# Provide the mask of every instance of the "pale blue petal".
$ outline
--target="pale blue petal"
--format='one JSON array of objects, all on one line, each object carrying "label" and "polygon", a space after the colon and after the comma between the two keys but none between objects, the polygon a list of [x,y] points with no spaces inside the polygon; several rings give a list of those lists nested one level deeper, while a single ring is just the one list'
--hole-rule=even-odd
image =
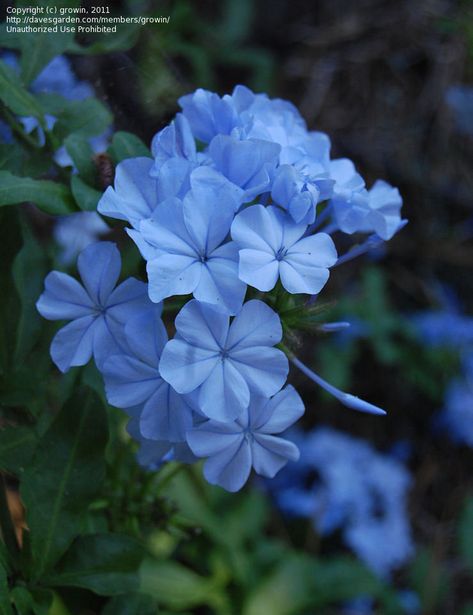
[{"label": "pale blue petal", "polygon": [[191,300],[180,311],[176,318],[175,323],[176,328],[180,335],[189,343],[202,348],[210,350],[217,353],[224,347],[228,332],[229,320],[228,316],[209,305],[205,305],[195,300]]},{"label": "pale blue petal", "polygon": [[150,217],[158,202],[157,195],[156,180],[150,177],[149,172],[154,163],[152,159],[142,157],[125,160],[118,164],[115,173],[114,188],[108,187],[98,204],[97,209],[101,214],[114,218],[129,221],[134,227],[138,228],[140,220]]},{"label": "pale blue petal", "polygon": [[204,465],[204,475],[208,482],[212,484],[216,484],[231,492],[235,492],[242,488],[248,479],[251,469],[251,452],[247,440],[242,437],[241,441],[234,444],[218,454],[209,458]]},{"label": "pale blue petal", "polygon": [[157,369],[159,364],[159,360],[163,349],[168,340],[167,331],[158,313],[151,309],[141,312],[127,322],[125,329],[125,333],[129,349],[140,360]]},{"label": "pale blue petal", "polygon": [[303,415],[304,411],[304,405],[301,398],[292,385],[288,385],[265,403],[255,407],[250,406],[250,418],[252,431],[267,434],[275,434],[283,432],[287,429]]},{"label": "pale blue petal", "polygon": [[96,317],[92,316],[85,316],[73,321],[58,331],[52,341],[50,351],[53,361],[62,372],[67,372],[73,366],[78,366],[87,364],[91,357],[93,352],[93,346],[94,330],[96,326]]},{"label": "pale blue petal", "polygon": [[215,351],[211,350],[194,347],[182,340],[175,339],[168,342],[165,347],[162,354],[159,367],[161,376],[179,393],[189,393],[202,384],[208,377],[219,360],[219,356]]},{"label": "pale blue petal", "polygon": [[123,325],[118,325],[109,320],[105,315],[96,319],[96,323],[94,327],[93,350],[94,359],[97,367],[101,372],[103,365],[106,360],[113,355],[124,351],[126,347]]},{"label": "pale blue petal", "polygon": [[83,283],[89,295],[96,305],[105,306],[120,274],[121,266],[121,261],[120,254],[115,244],[111,242],[98,242],[89,246],[82,251],[78,258],[77,266]]},{"label": "pale blue petal", "polygon": [[104,363],[101,370],[104,378],[107,398],[108,402],[112,405],[121,408],[129,408],[145,402],[153,395],[156,390],[163,382],[157,369],[133,357],[123,354],[118,354],[109,357]]},{"label": "pale blue petal", "polygon": [[307,264],[306,258],[298,256],[290,259],[286,259],[280,263],[280,273],[281,283],[288,292],[292,294],[302,293],[311,294],[317,294],[323,287],[326,283],[329,277],[329,273],[328,269],[315,266],[311,264]]},{"label": "pale blue petal", "polygon": [[214,368],[200,388],[199,399],[199,406],[202,412],[208,417],[217,421],[224,422],[231,421],[237,418],[248,406],[250,399],[249,389],[244,379],[239,372],[234,366],[230,360],[218,361]]},{"label": "pale blue petal", "polygon": [[238,278],[238,262],[224,258],[214,257],[220,250],[216,250],[202,269],[201,276],[198,286],[194,289],[194,296],[197,300],[213,304],[216,307],[226,313],[233,315],[240,311],[242,306],[246,290],[246,285]]},{"label": "pale blue petal", "polygon": [[194,454],[199,457],[210,457],[215,455],[236,444],[240,443],[242,439],[242,431],[235,422],[229,424],[221,423],[214,421],[206,421],[197,428],[188,431],[186,438],[189,445]]},{"label": "pale blue petal", "polygon": [[169,158],[180,157],[185,159],[194,160],[196,156],[196,147],[189,123],[182,113],[178,113],[172,122],[153,137],[151,149],[157,165],[160,165],[168,160]]},{"label": "pale blue petal", "polygon": [[140,230],[144,239],[153,246],[161,253],[167,253],[198,257],[198,252],[188,232],[184,222],[183,209],[182,202],[177,199],[168,199],[160,204],[155,211],[152,219],[142,221],[140,225]]},{"label": "pale blue petal", "polygon": [[286,381],[289,369],[287,358],[283,352],[275,348],[261,347],[256,346],[251,348],[240,348],[236,349],[231,352],[230,359],[233,364],[247,382],[251,390],[259,394],[269,397],[279,391]]},{"label": "pale blue petal", "polygon": [[184,295],[191,294],[195,289],[200,281],[203,264],[200,260],[196,260],[195,255],[191,256],[178,254],[162,254],[148,262],[146,267],[149,281],[149,296],[152,301],[159,302],[168,297],[175,295]]},{"label": "pale blue petal", "polygon": [[257,289],[264,292],[270,291],[275,286],[279,276],[279,264],[275,257],[274,253],[252,249],[241,249],[239,255],[239,278],[243,281]]},{"label": "pale blue petal", "polygon": [[140,419],[140,429],[143,436],[150,439],[157,440],[167,440],[173,442],[181,442],[185,440],[186,432],[192,428],[193,421],[192,416],[192,410],[186,402],[185,397],[176,393],[168,383],[161,381],[160,385],[152,396],[145,404]]},{"label": "pale blue petal", "polygon": [[140,311],[152,309],[155,310],[155,314],[160,315],[162,310],[162,304],[153,305],[149,300],[147,284],[134,278],[128,278],[113,290],[109,298],[106,308],[106,315],[108,319],[123,325]]},{"label": "pale blue petal", "polygon": [[37,309],[42,316],[50,320],[75,319],[91,314],[94,305],[89,296],[79,282],[70,276],[64,273],[56,271],[52,271],[47,276],[45,280],[45,290],[40,297],[36,304]]},{"label": "pale blue petal", "polygon": [[176,197],[180,199],[187,193],[190,187],[190,176],[192,171],[195,167],[195,163],[183,158],[172,158],[160,165],[158,169],[152,168],[151,175],[156,177],[157,185],[157,196],[158,204],[170,198]]},{"label": "pale blue petal", "polygon": [[233,203],[229,202],[220,195],[215,195],[210,191],[204,191],[198,192],[190,191],[183,201],[183,212],[185,224],[189,235],[192,239],[197,250],[200,255],[208,257],[226,238],[229,233],[231,224],[234,216],[234,210]]},{"label": "pale blue petal", "polygon": [[251,444],[253,467],[258,474],[272,479],[283,466],[289,461],[297,461],[299,458],[299,450],[295,444],[282,438],[258,433],[254,435],[254,439]]},{"label": "pale blue petal", "polygon": [[242,248],[250,248],[267,252],[271,254],[276,254],[282,245],[282,229],[280,225],[275,222],[274,216],[271,216],[267,208],[261,205],[254,205],[245,209],[236,216],[231,228],[231,234],[234,241]]},{"label": "pale blue petal", "polygon": [[239,209],[243,198],[243,190],[230,181],[221,173],[209,166],[200,166],[193,171],[190,177],[190,182],[193,194],[199,199],[205,199],[211,193],[213,200],[217,199],[226,207],[230,208],[235,212]]},{"label": "pale blue petal", "polygon": [[280,342],[282,338],[282,326],[278,315],[271,308],[261,301],[257,300],[253,300],[245,303],[242,309],[233,321],[228,334],[227,348],[237,350],[244,348],[250,348],[254,346],[272,346]]}]

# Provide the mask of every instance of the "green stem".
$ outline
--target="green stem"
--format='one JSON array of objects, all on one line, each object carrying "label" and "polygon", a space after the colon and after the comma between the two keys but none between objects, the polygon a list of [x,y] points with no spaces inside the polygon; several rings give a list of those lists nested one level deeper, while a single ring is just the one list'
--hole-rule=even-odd
[{"label": "green stem", "polygon": [[27,144],[35,149],[41,149],[41,145],[32,137],[29,134],[25,133],[20,124],[16,120],[14,115],[5,107],[3,107],[2,111],[5,119],[15,133]]},{"label": "green stem", "polygon": [[20,550],[16,535],[14,525],[11,516],[7,498],[6,486],[3,474],[0,477],[0,529],[3,540],[12,560],[16,561]]}]

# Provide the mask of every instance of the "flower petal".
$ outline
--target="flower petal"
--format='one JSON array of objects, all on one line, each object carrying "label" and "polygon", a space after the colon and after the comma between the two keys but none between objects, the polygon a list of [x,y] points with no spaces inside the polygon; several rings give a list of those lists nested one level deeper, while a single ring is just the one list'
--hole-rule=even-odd
[{"label": "flower petal", "polygon": [[181,442],[185,440],[186,432],[192,428],[193,421],[191,408],[186,402],[184,396],[180,395],[174,391],[168,383],[161,381],[161,384],[149,400],[145,404],[140,419],[140,429],[143,436],[150,439],[157,440],[167,440],[173,442]]},{"label": "flower petal", "polygon": [[52,271],[47,276],[45,280],[45,290],[40,297],[36,304],[37,309],[42,316],[50,320],[73,319],[79,318],[90,314],[93,308],[93,304],[89,296],[79,282],[70,276],[64,273],[56,271]]},{"label": "flower petal", "polygon": [[287,429],[304,414],[304,405],[301,398],[293,386],[288,385],[270,399],[264,404],[256,407],[253,412],[253,403],[250,408],[250,415],[251,429],[260,433],[270,434],[281,433]]},{"label": "flower petal", "polygon": [[239,276],[241,280],[261,291],[266,292],[274,288],[279,276],[279,265],[274,254],[264,251],[252,249],[241,249],[239,255]]},{"label": "flower petal", "polygon": [[248,207],[241,212],[236,216],[231,228],[232,239],[242,248],[250,248],[274,254],[282,247],[282,229],[264,206],[259,204]]},{"label": "flower petal", "polygon": [[189,445],[194,454],[199,457],[209,457],[221,452],[241,440],[242,432],[234,421],[229,424],[212,421],[207,421],[198,427],[188,431],[186,438]]},{"label": "flower petal", "polygon": [[226,346],[228,350],[234,350],[256,346],[272,346],[280,342],[282,338],[282,327],[278,314],[263,302],[258,300],[252,300],[245,303],[242,309],[232,322],[229,332]]},{"label": "flower petal", "polygon": [[235,314],[241,310],[246,290],[246,284],[239,279],[238,274],[238,265],[236,261],[212,256],[205,264],[201,272],[201,277],[198,285],[194,291],[194,296],[197,300],[213,304],[214,306],[228,314]]},{"label": "flower petal", "polygon": [[159,361],[164,345],[168,342],[168,337],[166,329],[161,319],[154,310],[146,310],[138,314],[127,322],[125,329],[126,339],[131,352],[140,360],[158,370]]},{"label": "flower petal", "polygon": [[213,420],[224,422],[231,421],[237,418],[248,406],[250,399],[250,395],[248,386],[243,378],[230,360],[224,360],[218,362],[209,376],[201,386],[199,394],[199,405],[201,412]]},{"label": "flower petal", "polygon": [[256,433],[251,445],[253,465],[254,469],[258,474],[272,479],[280,469],[290,461],[297,461],[299,458],[299,450],[295,444],[282,438],[274,436]]},{"label": "flower petal", "polygon": [[242,437],[240,442],[237,442],[220,453],[209,458],[204,465],[204,475],[208,482],[212,484],[216,484],[231,492],[235,492],[242,488],[248,479],[251,469],[251,451],[246,439]]},{"label": "flower petal", "polygon": [[218,352],[224,347],[227,337],[229,322],[229,317],[212,306],[198,302],[197,300],[191,300],[181,309],[175,320],[176,329],[183,338],[190,343],[198,347]]},{"label": "flower petal", "polygon": [[189,234],[185,225],[183,211],[183,204],[179,199],[173,198],[169,198],[161,203],[156,209],[152,218],[141,222],[139,229],[144,239],[152,246],[156,247],[159,252],[164,253],[184,255],[188,256],[199,257],[198,251],[195,246],[192,238]]},{"label": "flower petal", "polygon": [[218,355],[215,351],[196,347],[189,344],[183,340],[174,339],[168,342],[165,347],[162,354],[159,367],[161,376],[179,393],[189,393],[202,384],[209,376],[219,359]]},{"label": "flower petal", "polygon": [[129,408],[147,401],[163,383],[163,381],[157,369],[133,357],[123,354],[118,354],[109,357],[104,363],[102,368],[102,372],[104,379],[107,398],[108,402],[112,405],[121,408]]},{"label": "flower petal", "polygon": [[137,228],[141,219],[149,218],[157,205],[156,180],[150,176],[150,171],[154,163],[153,159],[149,158],[139,157],[124,160],[116,166],[114,188],[108,187],[98,204],[97,210],[104,215],[114,218],[128,221]]},{"label": "flower petal", "polygon": [[93,345],[94,331],[96,324],[96,317],[91,315],[80,318],[73,321],[58,331],[52,341],[50,349],[51,356],[54,362],[62,372],[66,372],[73,366],[85,365],[91,358],[93,351]]},{"label": "flower petal", "polygon": [[83,283],[89,295],[94,303],[99,306],[105,306],[110,295],[117,282],[121,268],[121,261],[120,254],[115,244],[111,242],[100,242],[90,245],[82,251],[78,258],[77,266]]},{"label": "flower petal", "polygon": [[195,255],[190,256],[177,254],[162,254],[147,263],[147,270],[149,281],[149,295],[152,301],[159,302],[168,297],[175,295],[184,295],[192,293],[200,281],[203,264],[196,259]]},{"label": "flower petal", "polygon": [[251,390],[259,394],[269,397],[273,395],[281,389],[287,378],[289,369],[287,358],[283,352],[275,348],[261,347],[256,346],[251,348],[243,348],[231,352],[230,357],[233,364],[247,382]]}]

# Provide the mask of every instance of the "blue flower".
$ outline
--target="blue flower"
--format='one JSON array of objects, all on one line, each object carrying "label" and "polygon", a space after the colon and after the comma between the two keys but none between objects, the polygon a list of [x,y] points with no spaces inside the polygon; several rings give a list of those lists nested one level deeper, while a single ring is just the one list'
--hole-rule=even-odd
[{"label": "blue flower", "polygon": [[447,389],[445,397],[444,408],[438,420],[443,431],[447,431],[453,441],[473,448],[473,368],[469,374],[468,372],[461,378],[457,378],[450,383]]},{"label": "blue flower", "polygon": [[55,240],[62,249],[60,256],[61,262],[68,264],[72,263],[77,257],[79,253],[89,245],[96,242],[100,236],[108,233],[110,229],[100,216],[94,212],[78,212],[78,213],[58,218],[53,232]]},{"label": "blue flower", "polygon": [[69,100],[82,100],[94,96],[94,91],[90,84],[86,82],[78,80],[71,68],[69,61],[63,56],[56,56],[42,70],[31,84],[31,90],[35,93],[53,93],[58,94]]},{"label": "blue flower", "polygon": [[114,355],[107,359],[102,367],[107,399],[111,405],[125,409],[141,406],[138,422],[141,435],[148,440],[173,442],[184,442],[186,431],[193,426],[192,409],[185,397],[177,393],[159,374],[159,363],[162,351],[168,339],[164,325],[155,311],[145,311],[132,318],[125,326],[125,335],[128,348],[126,353]]},{"label": "blue flower", "polygon": [[233,218],[236,205],[231,191],[204,189],[194,189],[187,194],[183,202],[177,199],[169,199],[158,206],[150,220],[141,221],[140,229],[143,239],[154,249],[154,255],[148,262],[147,269],[149,280],[149,295],[153,301],[158,302],[173,295],[184,295],[192,293],[197,300],[213,304],[229,314],[235,314],[241,307],[247,286],[238,279],[238,250],[233,242],[224,243],[228,235]]},{"label": "blue flower", "polygon": [[280,150],[280,145],[271,142],[257,139],[242,140],[223,135],[218,135],[212,140],[208,149],[208,155],[217,171],[221,172],[225,177],[244,191],[241,200],[245,202],[252,201],[256,196],[269,190],[275,172]]},{"label": "blue flower", "polygon": [[161,375],[178,393],[189,393],[199,388],[197,397],[199,408],[207,417],[222,422],[231,421],[240,416],[250,403],[250,392],[268,397],[279,391],[286,379],[288,371],[288,362],[284,353],[272,347],[282,339],[282,328],[278,315],[263,302],[255,300],[246,303],[230,325],[228,317],[209,305],[192,300],[182,308],[175,321],[177,333],[176,338],[168,342],[163,351],[159,367]]},{"label": "blue flower", "polygon": [[204,467],[204,474],[208,482],[219,485],[232,493],[241,489],[248,479],[252,466],[259,475],[271,478],[290,460],[295,461],[299,458],[299,451],[294,444],[276,435],[284,431],[304,414],[303,402],[293,387],[289,385],[270,399],[253,395],[248,408],[240,418],[232,423],[222,423],[212,420],[204,422],[187,434],[187,441],[194,454],[199,457],[207,457]]},{"label": "blue flower", "polygon": [[121,270],[121,259],[115,244],[108,242],[100,242],[89,246],[78,256],[78,268],[83,285],[69,275],[56,271],[51,272],[45,279],[45,290],[36,304],[38,310],[43,317],[52,320],[72,320],[69,324],[58,331],[51,344],[51,357],[61,371],[66,372],[72,366],[85,365],[93,355],[99,368],[108,356],[119,351],[123,343],[123,326],[128,319],[142,309],[149,309],[152,305],[149,301],[145,284],[133,278],[129,278],[115,288]]},{"label": "blue flower", "polygon": [[344,541],[351,547],[364,563],[380,576],[388,576],[392,570],[404,564],[413,553],[413,545],[407,510],[407,496],[411,481],[409,473],[402,463],[386,455],[379,454],[366,442],[328,428],[319,428],[312,432],[294,436],[301,452],[300,462],[296,465],[290,465],[274,486],[279,504],[286,511],[311,518],[319,532],[326,535],[338,529],[342,529]]},{"label": "blue flower", "polygon": [[169,126],[167,126],[155,135],[152,141],[151,149],[155,162],[155,170],[158,171],[161,165],[173,158],[182,158],[193,162],[197,160],[197,153],[195,141],[188,121],[182,113],[178,113]]},{"label": "blue flower", "polygon": [[222,98],[216,94],[199,88],[194,93],[181,97],[178,101],[189,124],[196,139],[208,144],[213,137],[219,134],[228,135],[240,123],[235,106],[230,96],[226,95]]},{"label": "blue flower", "polygon": [[286,209],[296,223],[305,224],[312,224],[315,219],[316,211],[315,207],[320,197],[320,192],[316,185],[311,183],[307,182],[301,172],[291,165],[281,165],[278,169],[271,191],[271,196],[275,203]]},{"label": "blue flower", "polygon": [[241,280],[262,291],[268,291],[274,288],[279,276],[284,287],[289,293],[301,293],[316,294],[322,289],[329,277],[328,267],[332,266],[337,260],[336,249],[329,235],[321,233],[301,239],[307,228],[305,224],[295,224],[289,216],[272,206],[266,208],[261,205],[256,205],[243,210],[235,219],[232,225],[232,237],[239,247],[239,275]]}]

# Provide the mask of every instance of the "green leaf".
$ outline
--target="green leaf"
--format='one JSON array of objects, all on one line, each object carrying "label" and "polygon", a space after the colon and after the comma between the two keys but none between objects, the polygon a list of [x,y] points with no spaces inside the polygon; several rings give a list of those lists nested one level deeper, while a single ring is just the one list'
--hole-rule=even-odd
[{"label": "green leaf", "polygon": [[37,436],[33,428],[27,427],[12,427],[10,426],[0,430],[0,469],[17,475],[21,474],[24,468],[29,462],[34,452],[37,440]]},{"label": "green leaf", "polygon": [[473,574],[473,497],[469,497],[467,500],[461,515],[458,528],[458,542],[460,554],[467,565],[471,573]]},{"label": "green leaf", "polygon": [[43,118],[43,113],[42,108],[35,99],[24,87],[16,72],[2,61],[0,61],[0,98],[5,105],[14,113],[21,116],[33,116],[37,118]]},{"label": "green leaf", "polygon": [[0,615],[14,615],[13,607],[11,605],[8,589],[8,582],[6,569],[0,563]]},{"label": "green leaf", "polygon": [[96,211],[98,202],[102,195],[103,194],[85,183],[81,178],[74,174],[71,179],[71,190],[78,206],[83,211]]},{"label": "green leaf", "polygon": [[80,537],[76,539],[66,554],[58,564],[54,574],[46,578],[44,582],[52,586],[77,587],[90,590],[100,595],[109,596],[124,594],[138,590],[139,582],[138,571],[143,558],[143,548],[137,541],[128,536],[115,534],[94,534]]},{"label": "green leaf", "polygon": [[123,131],[118,131],[113,137],[109,151],[115,164],[117,164],[123,160],[128,158],[139,157],[151,157],[151,153],[147,146],[134,134]]},{"label": "green leaf", "polygon": [[8,170],[14,173],[20,172],[23,160],[23,151],[19,145],[14,143],[0,143],[0,169]]},{"label": "green leaf", "polygon": [[27,202],[31,202],[35,204],[44,212],[55,215],[64,215],[73,212],[75,209],[74,201],[68,189],[64,186],[56,182],[45,180],[36,180],[26,177],[19,177],[14,175],[7,171],[0,171],[0,206],[11,205]]},{"label": "green leaf", "polygon": [[102,611],[102,615],[157,615],[158,610],[156,601],[146,595],[138,593],[135,593],[124,596],[116,597],[110,600]]},{"label": "green leaf", "polygon": [[92,55],[127,50],[134,46],[137,40],[139,32],[139,26],[136,24],[121,24],[114,36],[106,35],[87,46],[83,46],[76,43],[70,44],[68,51],[72,53],[77,53],[83,55]]},{"label": "green leaf", "polygon": [[160,561],[148,559],[144,563],[141,570],[141,591],[154,597],[162,604],[172,609],[182,609],[204,604],[210,605],[220,600],[220,590],[213,579],[209,579],[199,575],[179,563],[171,561]]},{"label": "green leaf", "polygon": [[26,225],[23,225],[23,232],[24,243],[13,264],[13,277],[16,289],[20,298],[21,307],[16,337],[15,360],[20,363],[24,360],[34,345],[41,330],[41,319],[35,305],[42,291],[43,281],[47,271],[47,264],[45,254]]},{"label": "green leaf", "polygon": [[76,133],[88,137],[99,135],[105,132],[112,122],[112,116],[108,109],[99,101],[94,98],[90,98],[80,101],[66,101],[62,110],[58,111],[57,118],[53,131],[56,136],[62,140],[72,133]]},{"label": "green leaf", "polygon": [[443,564],[437,553],[430,549],[422,548],[418,552],[410,568],[410,581],[414,590],[418,594],[422,604],[422,612],[428,613],[437,612],[441,612],[440,606],[445,596],[448,594],[451,581],[448,571]]},{"label": "green leaf", "polygon": [[54,593],[50,590],[39,588],[31,588],[30,591],[33,598],[33,611],[35,615],[53,615],[52,607],[54,600]]},{"label": "green leaf", "polygon": [[25,587],[21,586],[17,586],[12,589],[11,594],[15,607],[19,615],[30,615],[33,607],[33,598],[31,594]]},{"label": "green leaf", "polygon": [[96,169],[93,160],[94,154],[87,138],[80,134],[71,134],[66,138],[64,142],[66,149],[72,160],[81,178],[83,178],[88,184],[94,184],[96,175]]},{"label": "green leaf", "polygon": [[26,507],[28,526],[30,530],[33,564],[32,571],[34,578],[38,579],[58,560],[79,532],[89,504],[100,491],[104,473],[104,452],[108,436],[107,417],[101,401],[91,391],[79,389],[65,405],[38,444],[32,463],[25,471],[21,489],[22,499]]}]

